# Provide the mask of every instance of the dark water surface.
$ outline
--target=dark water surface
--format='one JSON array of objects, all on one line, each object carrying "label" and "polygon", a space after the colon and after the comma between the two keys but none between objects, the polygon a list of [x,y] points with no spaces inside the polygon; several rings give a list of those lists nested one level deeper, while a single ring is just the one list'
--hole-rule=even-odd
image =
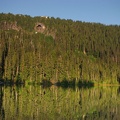
[{"label": "dark water surface", "polygon": [[22,87],[18,87],[14,86],[10,87],[1,86],[0,89],[0,120],[120,120],[120,87],[94,87],[90,89],[80,89],[76,88],[74,89],[66,88],[68,89],[59,88],[55,86],[53,86],[49,88],[42,88],[42,86],[37,86],[27,85],[29,86]]}]

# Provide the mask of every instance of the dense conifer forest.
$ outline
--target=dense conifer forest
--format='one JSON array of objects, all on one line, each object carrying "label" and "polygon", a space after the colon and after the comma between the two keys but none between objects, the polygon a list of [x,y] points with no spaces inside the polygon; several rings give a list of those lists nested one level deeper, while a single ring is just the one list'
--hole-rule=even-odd
[{"label": "dense conifer forest", "polygon": [[59,82],[66,81],[70,82],[73,81],[78,82],[83,81],[88,82],[86,81],[91,81],[95,83],[120,84],[120,26],[116,25],[105,25],[98,23],[90,23],[78,21],[68,20],[58,18],[48,17],[31,17],[27,15],[17,15],[0,13],[0,80],[5,82],[16,83],[26,83],[30,82],[39,83],[47,81],[54,83]]}]

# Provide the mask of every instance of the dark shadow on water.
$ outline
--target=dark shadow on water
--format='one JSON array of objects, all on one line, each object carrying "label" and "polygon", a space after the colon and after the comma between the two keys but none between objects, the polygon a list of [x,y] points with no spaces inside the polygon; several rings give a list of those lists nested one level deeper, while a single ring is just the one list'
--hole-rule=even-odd
[{"label": "dark shadow on water", "polygon": [[53,85],[49,80],[43,79],[41,83],[40,84],[43,88],[47,88],[52,86]]},{"label": "dark shadow on water", "polygon": [[64,89],[70,88],[74,90],[76,86],[76,80],[75,79],[71,80],[69,80],[63,79],[62,81],[58,81],[55,85]]},{"label": "dark shadow on water", "polygon": [[42,80],[41,86],[42,84],[43,88],[52,87],[50,86],[54,85],[58,87],[62,87],[60,88],[66,89],[70,88],[74,90],[75,90],[76,86],[77,87],[81,89],[82,88],[87,89],[85,88],[90,88],[94,87],[94,83],[91,81],[80,80],[77,82],[76,83],[76,79],[69,80],[65,79],[61,80],[63,81],[59,81],[53,84],[48,80]]},{"label": "dark shadow on water", "polygon": [[[61,81],[59,81],[53,84],[50,80],[44,79],[43,78],[42,82],[38,83],[34,82],[27,83],[30,85],[40,85],[44,88],[48,88],[52,86],[53,85],[58,86],[56,87],[60,87],[64,89],[70,88],[74,90],[76,87],[80,88],[81,89],[82,88],[87,89],[85,88],[90,88],[94,87],[94,83],[92,81],[84,80],[80,80],[76,81],[76,79],[72,79],[70,80],[64,79]],[[20,79],[18,82],[18,80],[15,82],[11,81],[13,80],[7,80],[9,79],[6,80],[0,79],[0,86],[14,86],[12,85],[21,86],[25,86],[25,82],[20,81]]]},{"label": "dark shadow on water", "polygon": [[5,79],[7,80],[1,79],[0,80],[0,86],[12,86],[16,85],[17,86],[25,86],[25,82],[19,81],[18,80],[15,82],[14,82],[10,79]]},{"label": "dark shadow on water", "polygon": [[94,83],[92,81],[80,80],[79,81],[77,84],[78,87],[81,88],[89,88],[94,87]]}]

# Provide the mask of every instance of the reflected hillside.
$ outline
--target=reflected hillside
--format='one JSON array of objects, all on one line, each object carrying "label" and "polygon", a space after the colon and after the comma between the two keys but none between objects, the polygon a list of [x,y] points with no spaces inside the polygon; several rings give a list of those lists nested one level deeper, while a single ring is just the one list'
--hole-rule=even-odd
[{"label": "reflected hillside", "polygon": [[120,88],[118,87],[95,87],[91,89],[79,89],[78,87],[74,90],[69,88],[67,89],[62,89],[61,87],[53,86],[49,87],[51,88],[43,88],[39,86],[35,86],[29,85],[25,87],[15,87],[17,86],[9,87],[0,87],[0,119],[3,120],[27,120],[25,119],[32,120],[72,120],[76,119],[81,120],[100,120],[104,119],[111,120],[119,120],[120,108]]}]

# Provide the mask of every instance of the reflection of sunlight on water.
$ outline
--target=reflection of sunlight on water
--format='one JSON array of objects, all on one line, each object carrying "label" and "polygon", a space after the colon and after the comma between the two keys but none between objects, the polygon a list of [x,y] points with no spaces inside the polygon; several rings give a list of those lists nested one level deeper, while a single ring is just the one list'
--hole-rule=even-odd
[{"label": "reflection of sunlight on water", "polygon": [[20,87],[22,88],[14,87],[1,87],[0,92],[0,111],[1,109],[0,115],[0,119],[4,119],[8,120],[16,119],[20,120],[29,119],[33,120],[34,119],[43,120],[43,119],[47,120],[51,120],[55,119],[59,120],[64,119],[87,119],[85,120],[92,119],[100,120],[103,119],[108,119],[110,120],[115,119],[117,120],[119,118],[120,110],[120,87],[96,87],[89,89],[79,89],[78,87],[74,89],[74,90],[70,88],[66,89],[62,89],[60,86],[59,88],[56,86],[52,86],[49,88],[43,88],[39,86],[29,86],[25,87]]}]

